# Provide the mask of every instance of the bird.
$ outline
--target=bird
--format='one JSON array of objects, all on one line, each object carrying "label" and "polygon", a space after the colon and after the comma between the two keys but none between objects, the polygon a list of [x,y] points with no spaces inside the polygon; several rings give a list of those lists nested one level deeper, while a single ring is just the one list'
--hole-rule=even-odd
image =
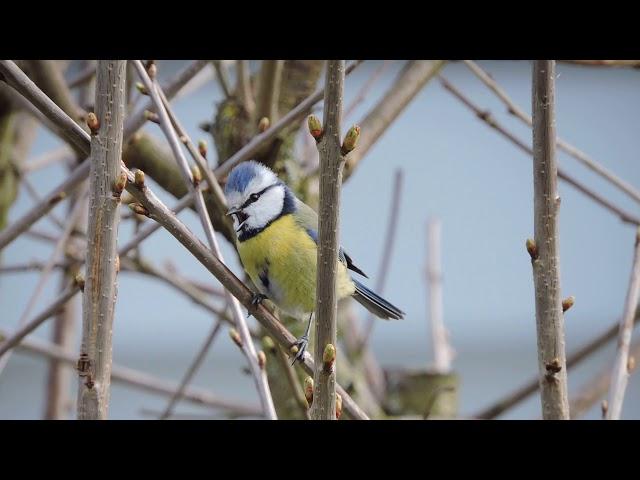
[{"label": "bird", "polygon": [[[287,185],[267,166],[254,160],[250,160],[238,164],[229,172],[224,189],[228,208],[227,215],[233,216],[237,250],[243,267],[258,291],[254,292],[252,304],[256,305],[266,299],[274,303],[279,310],[298,320],[308,320],[305,332],[295,344],[299,349],[292,362],[304,359],[315,306],[318,232],[318,215],[312,208],[299,199]],[[335,282],[338,300],[351,296],[378,318],[398,320],[404,318],[405,313],[352,277],[349,270],[368,278],[341,246]]]}]

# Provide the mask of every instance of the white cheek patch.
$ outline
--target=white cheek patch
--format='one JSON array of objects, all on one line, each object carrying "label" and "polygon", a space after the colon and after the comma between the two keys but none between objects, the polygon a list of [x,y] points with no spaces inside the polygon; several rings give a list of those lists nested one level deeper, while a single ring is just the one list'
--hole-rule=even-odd
[{"label": "white cheek patch", "polygon": [[[285,192],[281,185],[265,191],[260,198],[260,199],[248,206],[244,211],[250,216],[245,222],[245,226],[250,229],[259,229],[264,227],[281,213],[283,207]],[[270,185],[266,184],[265,187]]]},{"label": "white cheek patch", "polygon": [[227,204],[229,208],[236,208],[240,206],[242,204],[243,200],[242,195],[241,193],[234,190],[231,191],[227,193],[226,194]]}]

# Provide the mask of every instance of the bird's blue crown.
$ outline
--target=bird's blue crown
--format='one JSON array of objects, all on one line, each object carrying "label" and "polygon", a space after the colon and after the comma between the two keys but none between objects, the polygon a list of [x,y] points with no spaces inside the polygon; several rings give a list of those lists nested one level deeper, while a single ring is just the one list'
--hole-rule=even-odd
[{"label": "bird's blue crown", "polygon": [[273,172],[267,167],[255,161],[254,160],[243,162],[233,168],[228,177],[225,187],[225,194],[231,191],[244,192],[251,181],[257,176],[261,174],[273,174]]}]

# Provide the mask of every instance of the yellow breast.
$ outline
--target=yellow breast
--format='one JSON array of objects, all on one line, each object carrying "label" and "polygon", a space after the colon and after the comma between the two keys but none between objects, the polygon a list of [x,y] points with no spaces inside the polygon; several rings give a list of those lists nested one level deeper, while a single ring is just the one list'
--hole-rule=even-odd
[{"label": "yellow breast", "polygon": [[[238,252],[244,268],[258,289],[264,293],[283,311],[292,316],[302,318],[315,309],[315,298],[317,255],[317,247],[314,241],[295,220],[292,215],[284,215],[255,236],[243,242],[238,242]],[[354,294],[354,285],[344,265],[339,262],[338,267],[337,290],[339,299]]]}]

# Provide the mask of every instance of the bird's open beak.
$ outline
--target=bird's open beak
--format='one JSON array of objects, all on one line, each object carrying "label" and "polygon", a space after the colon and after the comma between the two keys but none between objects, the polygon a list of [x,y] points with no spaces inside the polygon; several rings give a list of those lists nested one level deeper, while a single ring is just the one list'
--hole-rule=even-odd
[{"label": "bird's open beak", "polygon": [[233,208],[228,211],[226,215],[228,216],[232,215],[236,215],[237,221],[238,219],[238,224],[237,231],[239,232],[248,218],[248,215],[244,212],[242,208]]}]

